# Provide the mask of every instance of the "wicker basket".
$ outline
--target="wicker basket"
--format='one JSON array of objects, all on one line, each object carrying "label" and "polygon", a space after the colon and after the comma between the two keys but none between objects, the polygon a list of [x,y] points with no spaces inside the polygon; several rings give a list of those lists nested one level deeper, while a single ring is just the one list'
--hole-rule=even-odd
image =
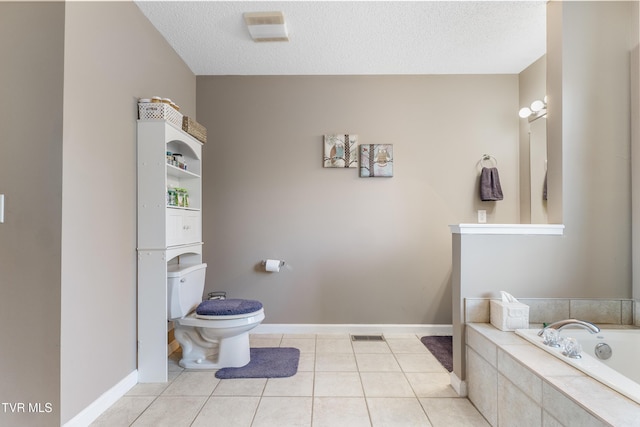
[{"label": "wicker basket", "polygon": [[194,137],[202,143],[206,143],[207,139],[207,132],[206,128],[191,118],[186,116],[184,116],[182,120],[182,129]]},{"label": "wicker basket", "polygon": [[140,120],[165,120],[175,125],[179,128],[182,128],[182,123],[183,115],[171,106],[165,103],[139,103],[138,106]]}]

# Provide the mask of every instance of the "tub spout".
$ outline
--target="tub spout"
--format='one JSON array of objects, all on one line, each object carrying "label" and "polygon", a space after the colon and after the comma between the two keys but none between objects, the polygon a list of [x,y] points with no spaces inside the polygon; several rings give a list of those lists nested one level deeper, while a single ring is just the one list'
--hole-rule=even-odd
[{"label": "tub spout", "polygon": [[542,336],[546,329],[551,328],[555,329],[559,331],[567,327],[576,326],[580,327],[589,331],[590,333],[595,334],[600,332],[600,328],[594,324],[590,322],[585,321],[576,319],[568,319],[564,320],[558,321],[547,326],[538,332],[538,336]]}]

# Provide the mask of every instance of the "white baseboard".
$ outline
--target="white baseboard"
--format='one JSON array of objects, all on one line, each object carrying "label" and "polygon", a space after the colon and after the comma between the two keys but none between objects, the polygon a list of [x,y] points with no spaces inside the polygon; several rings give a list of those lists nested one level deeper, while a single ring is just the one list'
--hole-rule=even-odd
[{"label": "white baseboard", "polygon": [[359,334],[374,334],[378,333],[387,334],[409,333],[414,334],[419,334],[424,336],[431,335],[452,335],[452,325],[435,325],[413,324],[260,324],[249,333],[254,334],[309,334],[332,333]]},{"label": "white baseboard", "polygon": [[450,383],[455,392],[461,397],[467,397],[468,394],[467,389],[467,385],[466,381],[462,381],[454,372],[450,372]]},{"label": "white baseboard", "polygon": [[74,417],[63,425],[65,427],[85,427],[89,425],[94,421],[105,411],[137,384],[138,380],[138,371],[134,370],[110,389],[104,393],[97,399]]}]

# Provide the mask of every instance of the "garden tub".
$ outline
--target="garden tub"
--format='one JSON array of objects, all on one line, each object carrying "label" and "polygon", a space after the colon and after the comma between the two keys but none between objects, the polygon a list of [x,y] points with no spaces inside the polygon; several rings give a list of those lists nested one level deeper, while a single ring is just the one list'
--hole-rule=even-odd
[{"label": "garden tub", "polygon": [[[559,332],[561,336],[575,338],[582,347],[581,358],[571,358],[564,355],[562,348],[555,348],[545,345],[542,337],[538,336],[539,329],[522,329],[516,330],[516,334],[524,338],[535,345],[632,400],[640,404],[640,364],[638,360],[640,353],[640,329],[604,329],[595,335],[586,330],[566,328]],[[605,359],[599,359],[598,354],[602,357],[611,356]]]}]

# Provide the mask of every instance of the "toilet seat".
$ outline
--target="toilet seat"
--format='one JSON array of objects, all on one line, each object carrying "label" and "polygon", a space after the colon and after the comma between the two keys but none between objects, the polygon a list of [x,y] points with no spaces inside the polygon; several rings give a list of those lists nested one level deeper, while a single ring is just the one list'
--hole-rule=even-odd
[{"label": "toilet seat", "polygon": [[229,319],[247,317],[262,310],[263,306],[261,302],[253,300],[237,299],[221,299],[219,300],[206,300],[199,304],[196,310],[196,318],[212,320]]},{"label": "toilet seat", "polygon": [[174,322],[186,326],[190,326],[206,328],[218,328],[220,329],[238,327],[237,326],[261,322],[264,318],[264,309],[262,308],[257,311],[245,314],[212,316],[198,315],[195,311],[182,318],[174,319]]}]

